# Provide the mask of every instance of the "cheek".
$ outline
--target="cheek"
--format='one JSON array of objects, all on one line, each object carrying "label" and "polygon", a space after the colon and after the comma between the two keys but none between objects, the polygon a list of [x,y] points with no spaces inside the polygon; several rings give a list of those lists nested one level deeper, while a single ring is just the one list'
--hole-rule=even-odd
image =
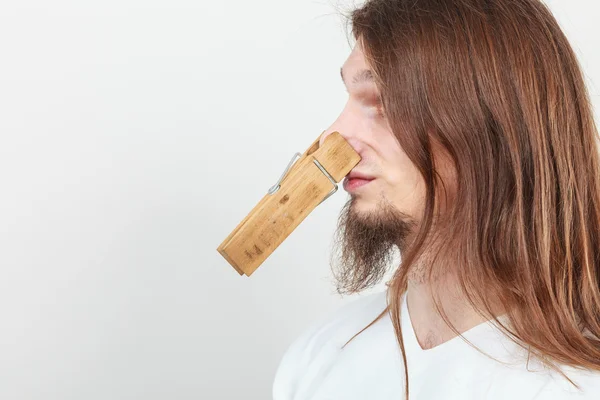
[{"label": "cheek", "polygon": [[389,141],[386,145],[381,147],[383,163],[381,165],[387,180],[391,187],[404,192],[411,190],[420,183],[420,174],[412,162],[405,153],[395,139]]},{"label": "cheek", "polygon": [[396,139],[390,131],[382,131],[377,134],[377,140],[379,149],[382,159],[388,168],[395,169],[405,170],[407,165],[413,164],[411,162]]}]

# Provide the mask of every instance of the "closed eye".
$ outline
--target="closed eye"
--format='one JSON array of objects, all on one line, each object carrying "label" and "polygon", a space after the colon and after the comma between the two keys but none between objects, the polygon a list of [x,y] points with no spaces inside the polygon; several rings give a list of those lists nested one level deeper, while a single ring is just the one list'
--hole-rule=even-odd
[{"label": "closed eye", "polygon": [[375,106],[377,109],[377,114],[382,117],[385,117],[385,113],[383,108],[383,104],[381,99],[382,98],[378,96],[375,102]]}]

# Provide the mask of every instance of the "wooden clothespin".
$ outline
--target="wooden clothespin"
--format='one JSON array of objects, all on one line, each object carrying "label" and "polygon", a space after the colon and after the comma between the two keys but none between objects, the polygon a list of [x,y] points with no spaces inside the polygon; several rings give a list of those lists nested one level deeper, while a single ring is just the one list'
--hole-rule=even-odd
[{"label": "wooden clothespin", "polygon": [[[358,154],[338,132],[333,132],[325,138],[323,145],[319,145],[320,135],[303,154],[296,153],[279,180],[221,244],[217,249],[239,274],[250,276],[266,259],[319,204],[337,191],[337,183],[344,178],[361,159]],[[294,163],[295,157],[300,157],[298,161]]]}]

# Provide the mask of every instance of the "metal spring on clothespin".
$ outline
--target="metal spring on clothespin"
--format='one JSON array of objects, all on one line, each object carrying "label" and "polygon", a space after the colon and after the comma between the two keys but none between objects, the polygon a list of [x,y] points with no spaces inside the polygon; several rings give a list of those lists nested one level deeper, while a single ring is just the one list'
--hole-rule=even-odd
[{"label": "metal spring on clothespin", "polygon": [[[277,182],[270,188],[269,187],[268,193],[272,195],[278,191],[280,187],[280,184],[287,174],[295,162],[297,157],[301,157],[301,153],[297,152],[293,156],[283,173]],[[325,169],[318,160],[314,159],[313,158],[313,162],[330,181],[334,186],[332,190],[327,194],[319,204],[320,204],[332,195],[338,190],[338,186],[335,180],[331,176]]]}]

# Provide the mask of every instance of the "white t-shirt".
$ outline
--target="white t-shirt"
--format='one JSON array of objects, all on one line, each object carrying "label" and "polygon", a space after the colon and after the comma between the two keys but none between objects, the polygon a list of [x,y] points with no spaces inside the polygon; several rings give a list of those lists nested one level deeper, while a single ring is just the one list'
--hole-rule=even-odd
[{"label": "white t-shirt", "polygon": [[[364,296],[347,303],[326,318],[316,322],[291,344],[280,361],[273,384],[273,400],[404,400],[404,366],[389,313],[356,337],[342,350],[343,344],[375,318],[386,306],[386,291]],[[561,375],[535,361],[533,356],[527,361],[527,351],[510,340],[491,321],[480,324],[463,333],[464,337],[484,352],[508,365],[500,363],[480,353],[458,336],[431,349],[423,350],[416,339],[406,304],[406,295],[402,296],[401,325],[408,363],[410,400],[496,400],[500,399],[519,400],[547,400],[570,399],[600,400],[600,372],[591,371],[562,366],[563,372],[582,388],[581,392]],[[503,315],[500,319],[505,325],[509,322]]]}]

